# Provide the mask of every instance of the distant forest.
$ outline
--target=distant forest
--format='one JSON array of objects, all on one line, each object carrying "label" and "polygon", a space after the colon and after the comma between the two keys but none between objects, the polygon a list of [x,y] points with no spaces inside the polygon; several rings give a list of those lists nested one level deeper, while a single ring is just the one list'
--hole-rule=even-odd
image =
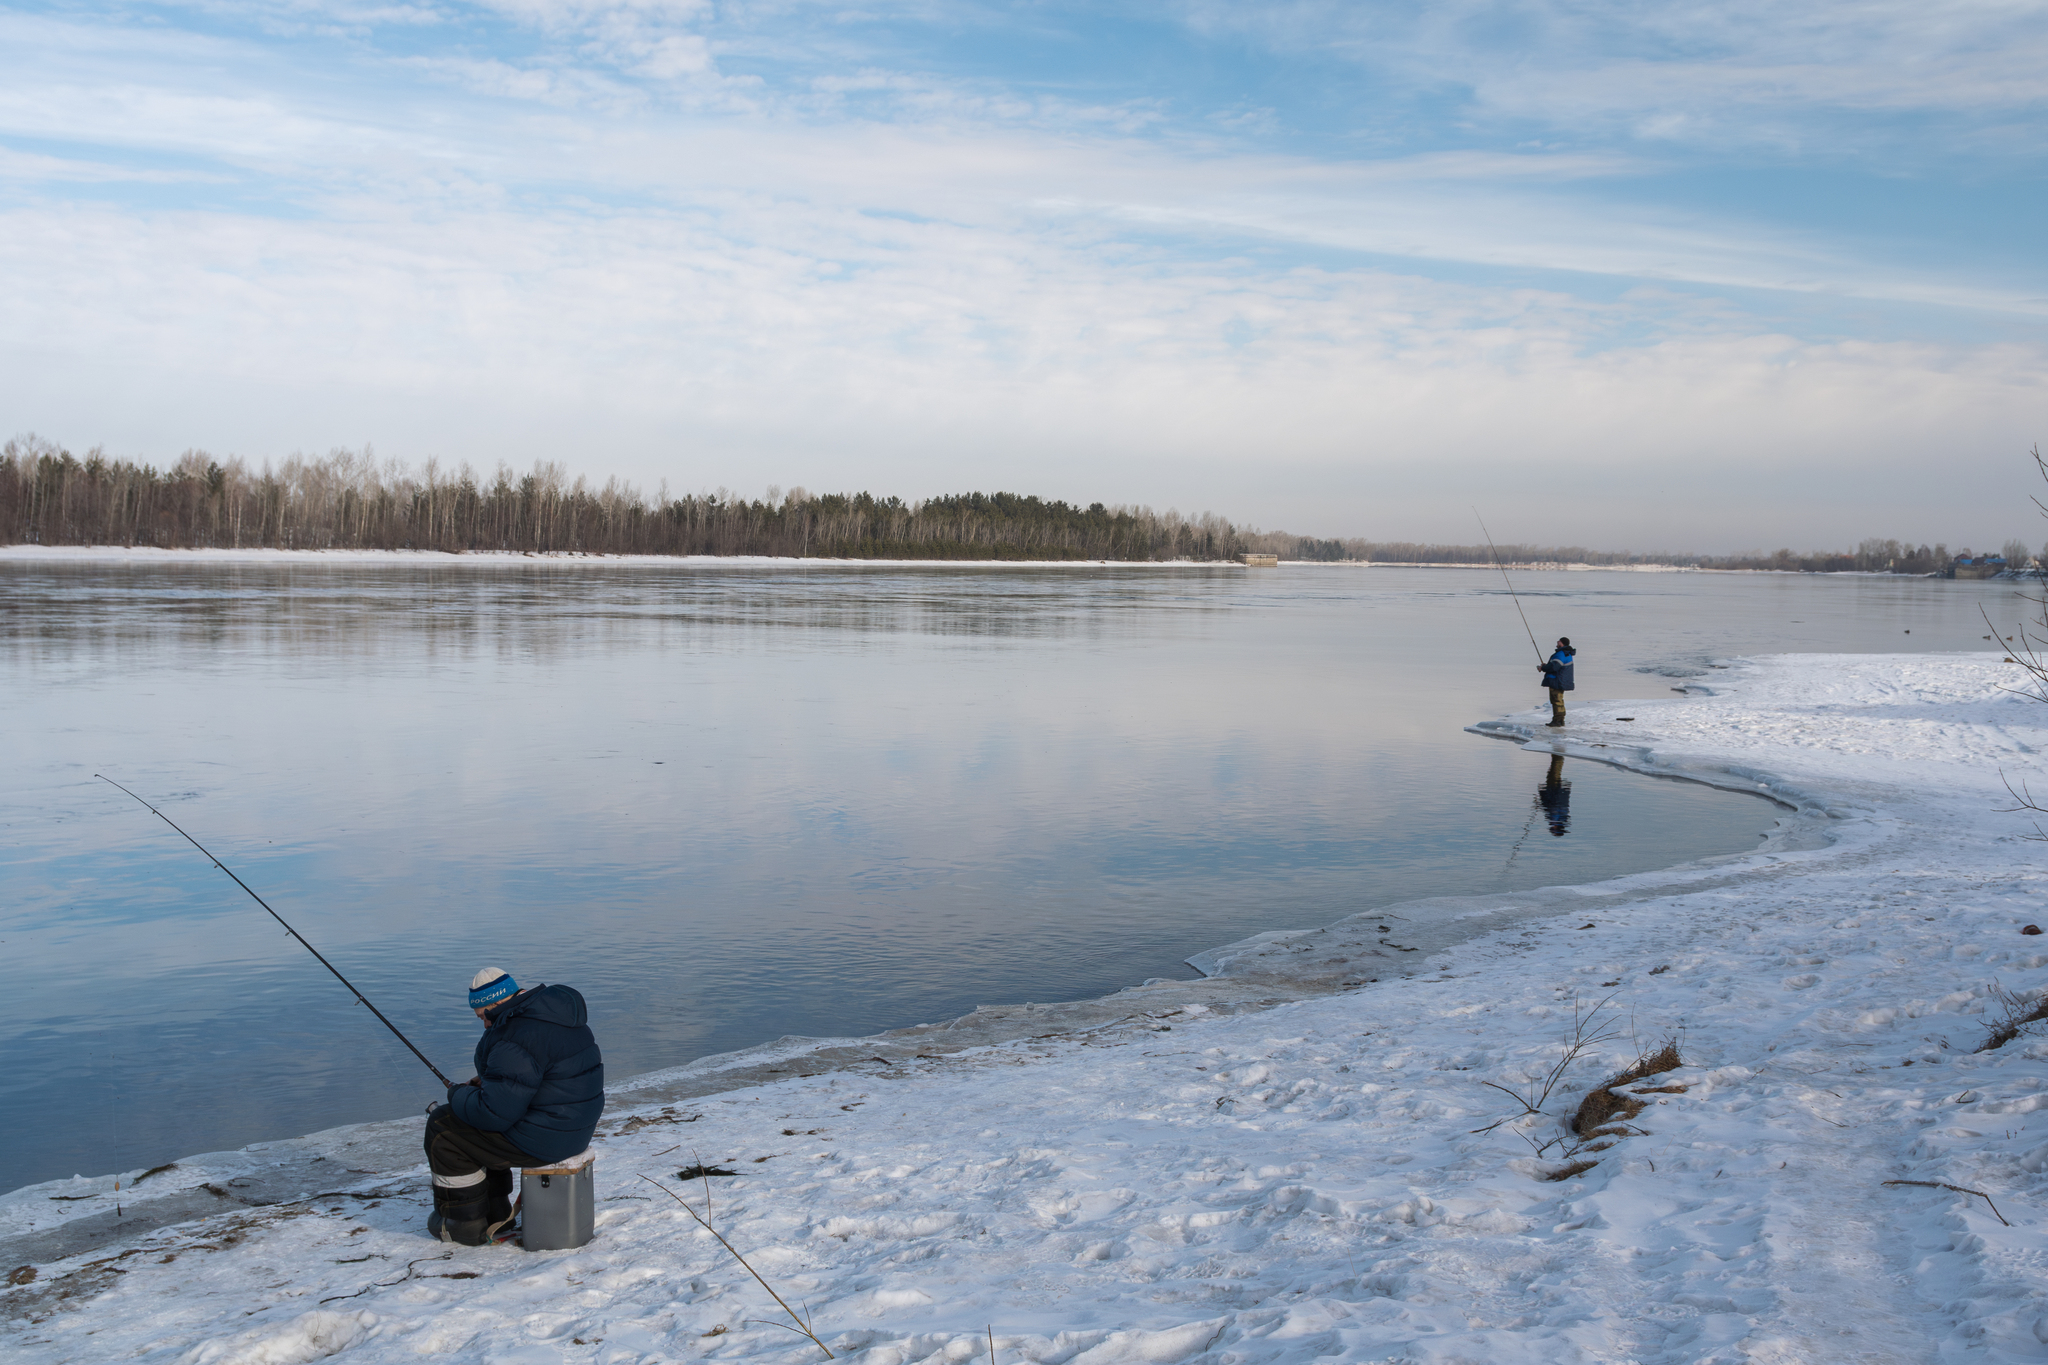
[{"label": "distant forest", "polygon": [[181,548],[392,549],[726,555],[884,559],[1207,561],[1232,559],[1246,549],[1240,532],[1225,519],[1095,503],[1085,508],[1011,493],[945,495],[916,503],[866,493],[813,495],[797,489],[750,501],[726,492],[650,499],[614,479],[597,488],[546,461],[529,473],[444,473],[431,463],[418,473],[347,451],[316,459],[295,457],[256,473],[242,463],[190,452],[165,471],[91,451],[82,458],[30,436],[0,446],[0,542]]},{"label": "distant forest", "polygon": [[[652,499],[615,479],[596,487],[547,461],[527,473],[443,471],[433,461],[417,471],[348,450],[251,469],[243,462],[190,451],[164,470],[90,451],[81,457],[32,435],[0,446],[0,543],[188,548],[385,549],[728,555],[877,559],[1222,561],[1253,551],[1295,561],[1484,565],[1488,546],[1317,538],[1239,528],[1221,517],[1094,503],[1084,506],[1012,493],[966,493],[913,502],[865,493],[811,494],[799,488],[750,501],[726,491]],[[1950,573],[1972,551],[1870,538],[1852,550],[1798,554],[1788,549],[1715,557],[1499,544],[1499,559],[1515,565],[1635,565],[1818,572]],[[2033,552],[2012,540],[1999,550],[1999,566],[2025,567]]]},{"label": "distant forest", "polygon": [[[1246,533],[1247,548],[1299,561],[1461,565],[1487,564],[1495,552],[1503,563],[1526,566],[1581,564],[1609,566],[1664,566],[1727,570],[1768,570],[1825,573],[1855,571],[1926,575],[1952,571],[1958,558],[1969,560],[1977,556],[1967,548],[1952,555],[1945,544],[1927,545],[1890,539],[1868,538],[1852,550],[1797,552],[1787,549],[1747,552],[1726,556],[1598,551],[1576,546],[1542,546],[1502,543],[1495,546],[1310,538],[1281,532]],[[2035,552],[2021,542],[2009,541],[1992,553],[2016,567],[2024,567]]]}]

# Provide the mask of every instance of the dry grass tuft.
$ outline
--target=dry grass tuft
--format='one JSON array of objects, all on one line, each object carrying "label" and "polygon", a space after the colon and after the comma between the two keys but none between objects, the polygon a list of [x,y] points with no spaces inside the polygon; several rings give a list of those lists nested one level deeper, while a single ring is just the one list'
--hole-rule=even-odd
[{"label": "dry grass tuft", "polygon": [[[1616,1135],[1625,1130],[1610,1129],[1608,1125],[1634,1118],[1646,1107],[1643,1101],[1628,1095],[1614,1093],[1616,1089],[1683,1066],[1675,1039],[1667,1038],[1659,1047],[1640,1056],[1634,1063],[1587,1094],[1571,1121],[1572,1132],[1583,1138],[1599,1135]],[[1682,1091],[1683,1087],[1660,1087],[1659,1093]]]},{"label": "dry grass tuft", "polygon": [[1679,1069],[1683,1064],[1675,1038],[1667,1038],[1659,1048],[1642,1056],[1633,1065],[1611,1081],[1608,1085],[1626,1085],[1660,1074]]},{"label": "dry grass tuft", "polygon": [[1986,1039],[1974,1050],[1980,1053],[1996,1049],[2031,1030],[2034,1025],[2048,1021],[2048,995],[2033,999],[2027,999],[1999,985],[1993,985],[1992,997],[1998,1009],[1988,1016]]},{"label": "dry grass tuft", "polygon": [[1583,1100],[1572,1121],[1572,1130],[1582,1138],[1613,1131],[1608,1125],[1635,1117],[1647,1106],[1641,1101],[1625,1096],[1619,1096],[1603,1087],[1590,1092]]},{"label": "dry grass tuft", "polygon": [[1571,1162],[1555,1171],[1544,1175],[1542,1179],[1552,1182],[1560,1182],[1581,1174],[1595,1167],[1598,1163],[1592,1160],[1580,1160]]}]

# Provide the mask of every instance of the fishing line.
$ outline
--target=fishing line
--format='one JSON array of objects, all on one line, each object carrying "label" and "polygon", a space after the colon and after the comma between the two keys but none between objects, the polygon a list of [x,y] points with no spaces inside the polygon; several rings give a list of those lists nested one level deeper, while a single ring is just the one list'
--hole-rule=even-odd
[{"label": "fishing line", "polygon": [[297,940],[367,1008],[448,1088],[454,1086],[416,1046],[323,956],[237,875],[195,839],[154,806],[114,780],[95,773],[100,780],[105,780],[143,805],[181,835],[248,894]]},{"label": "fishing line", "polygon": [[[104,1090],[110,1098],[108,1113],[113,1139],[112,1143],[115,1164],[117,1168],[114,1185],[117,1202],[117,1222],[125,1217],[121,1197],[121,1169],[124,1165],[119,1122],[120,1099],[119,1093],[111,1083]],[[118,1076],[119,1070],[118,1059],[111,1050],[108,1055],[112,1074]]]},{"label": "fishing line", "polygon": [[1540,665],[1544,660],[1543,652],[1535,637],[1505,568],[1500,562],[1498,555],[1483,519],[1473,507],[1475,517],[1478,521],[1486,538],[1494,564],[1501,574],[1524,625]]},{"label": "fishing line", "polygon": [[1504,877],[1510,872],[1519,853],[1531,834],[1537,815],[1541,810],[1540,797],[1532,797],[1530,814],[1520,835],[1513,845],[1499,876]]}]

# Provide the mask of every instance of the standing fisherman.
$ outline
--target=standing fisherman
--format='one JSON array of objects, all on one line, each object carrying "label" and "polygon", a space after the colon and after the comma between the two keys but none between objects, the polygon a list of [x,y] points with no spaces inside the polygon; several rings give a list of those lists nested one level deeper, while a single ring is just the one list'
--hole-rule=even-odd
[{"label": "standing fisherman", "polygon": [[512,1167],[543,1166],[581,1154],[588,1148],[604,1104],[602,1062],[581,994],[566,985],[542,985],[524,990],[503,970],[488,968],[476,974],[467,1000],[486,1028],[475,1050],[476,1077],[448,1088],[448,1103],[431,1110],[424,1141],[433,1181],[434,1208],[427,1224],[430,1234],[443,1241],[479,1246],[497,1237],[512,1218]]},{"label": "standing fisherman", "polygon": [[1574,650],[1568,638],[1560,637],[1556,648],[1548,660],[1539,665],[1549,696],[1553,716],[1545,728],[1562,728],[1566,723],[1566,710],[1563,693],[1574,689]]}]

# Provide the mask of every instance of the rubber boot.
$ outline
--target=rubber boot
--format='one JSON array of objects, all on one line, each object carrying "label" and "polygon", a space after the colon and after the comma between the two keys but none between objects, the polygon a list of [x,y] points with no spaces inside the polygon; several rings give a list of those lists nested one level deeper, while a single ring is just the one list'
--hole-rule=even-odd
[{"label": "rubber boot", "polygon": [[434,1207],[428,1218],[428,1233],[437,1240],[468,1246],[485,1245],[489,1239],[487,1212],[488,1198],[486,1185],[481,1182],[475,1185],[456,1189],[434,1186]]},{"label": "rubber boot", "polygon": [[511,1169],[492,1169],[487,1171],[485,1188],[487,1192],[486,1237],[494,1241],[505,1240],[513,1235],[510,1227],[518,1211],[518,1203],[513,1199],[514,1177]]}]

